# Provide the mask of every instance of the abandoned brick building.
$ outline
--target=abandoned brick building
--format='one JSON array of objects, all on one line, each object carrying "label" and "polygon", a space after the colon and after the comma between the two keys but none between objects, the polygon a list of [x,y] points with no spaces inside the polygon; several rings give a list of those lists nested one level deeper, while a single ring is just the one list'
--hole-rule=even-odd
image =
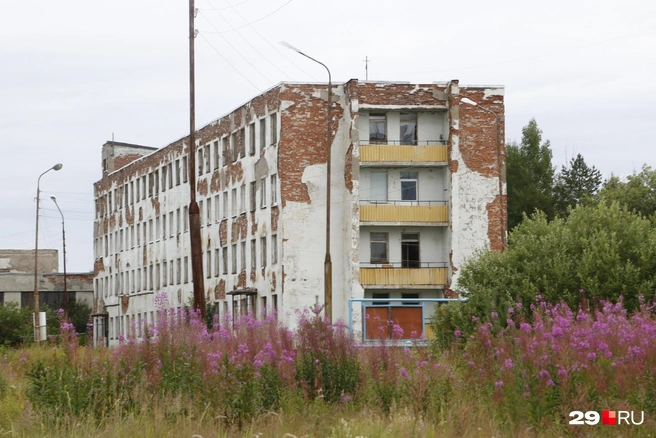
[{"label": "abandoned brick building", "polygon": [[[349,320],[355,331],[373,330],[365,320],[405,319],[406,330],[416,336],[428,336],[424,323],[438,298],[451,297],[463,262],[479,248],[503,249],[506,236],[504,112],[503,87],[460,86],[458,81],[428,84],[350,81],[333,86],[331,164],[331,250],[333,262],[333,319]],[[220,315],[250,312],[259,317],[268,308],[293,319],[293,311],[323,303],[326,208],[326,169],[327,85],[283,82],[197,131],[196,157],[197,197],[200,209],[206,299]],[[189,202],[188,137],[160,149],[107,141],[102,150],[103,178],[95,184],[96,214],[94,232],[95,261],[94,282],[95,341],[99,344],[113,344],[130,330],[139,332],[156,318],[155,295],[165,293],[171,307],[186,306],[192,295],[188,208]]]}]

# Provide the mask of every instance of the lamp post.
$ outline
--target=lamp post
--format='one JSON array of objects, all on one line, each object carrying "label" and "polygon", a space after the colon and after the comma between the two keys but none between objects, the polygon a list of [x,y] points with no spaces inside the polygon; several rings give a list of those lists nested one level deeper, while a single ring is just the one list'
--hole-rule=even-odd
[{"label": "lamp post", "polygon": [[52,201],[54,202],[56,206],[59,211],[62,218],[62,229],[63,251],[63,262],[64,284],[64,317],[67,321],[68,317],[69,306],[67,288],[67,280],[66,257],[65,234],[65,226],[64,217],[63,213],[58,204],[55,196],[51,196]]},{"label": "lamp post", "polygon": [[52,170],[58,171],[64,166],[60,163],[58,163],[47,170],[40,175],[37,181],[36,211],[36,223],[35,252],[34,275],[34,292],[33,296],[34,302],[34,312],[35,316],[34,321],[34,327],[35,331],[34,334],[36,343],[40,342],[40,327],[39,300],[38,267],[38,254],[39,208],[40,186],[40,178],[46,173]]},{"label": "lamp post", "polygon": [[324,294],[325,316],[332,322],[332,264],[330,250],[330,216],[331,194],[331,146],[332,140],[331,136],[332,110],[332,84],[330,71],[325,64],[304,53],[297,48],[284,41],[280,44],[319,64],[325,68],[328,74],[327,107],[327,132],[326,143],[327,165],[327,175],[326,179],[327,183],[326,216],[326,250],[324,266]]},{"label": "lamp post", "polygon": [[492,114],[495,118],[496,122],[496,133],[497,139],[496,143],[497,153],[497,164],[499,175],[498,181],[499,187],[499,203],[501,227],[501,241],[502,251],[506,249],[507,245],[506,238],[506,229],[502,198],[503,192],[501,156],[501,146],[502,142],[501,133],[501,120],[502,116],[493,111],[478,104],[472,100],[466,97],[460,99],[460,102],[477,107]]}]

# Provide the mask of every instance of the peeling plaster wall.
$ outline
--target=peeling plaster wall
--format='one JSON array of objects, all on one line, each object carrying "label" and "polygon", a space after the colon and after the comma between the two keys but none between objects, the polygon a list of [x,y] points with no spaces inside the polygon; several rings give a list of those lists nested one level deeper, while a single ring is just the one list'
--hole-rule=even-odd
[{"label": "peeling plaster wall", "polygon": [[[35,255],[34,250],[22,250],[0,249],[0,272],[4,272],[19,273],[34,272],[34,259]],[[38,261],[39,267],[38,272],[57,272],[58,268],[58,250],[52,249],[38,249]]]},{"label": "peeling plaster wall", "polygon": [[[477,87],[461,88],[456,81],[450,83],[449,96],[449,111],[451,128],[449,146],[449,166],[451,170],[451,207],[450,211],[452,251],[451,260],[452,267],[451,290],[456,290],[460,267],[478,250],[485,247],[501,251],[501,233],[506,234],[505,223],[506,210],[505,199],[506,194],[505,177],[505,146],[499,146],[501,168],[497,160],[497,141],[504,139],[503,112],[503,88],[481,88]],[[460,99],[467,97],[479,105],[473,106],[460,103]],[[498,121],[489,111],[493,111],[501,116]],[[499,208],[499,198],[503,203],[503,208]]]}]

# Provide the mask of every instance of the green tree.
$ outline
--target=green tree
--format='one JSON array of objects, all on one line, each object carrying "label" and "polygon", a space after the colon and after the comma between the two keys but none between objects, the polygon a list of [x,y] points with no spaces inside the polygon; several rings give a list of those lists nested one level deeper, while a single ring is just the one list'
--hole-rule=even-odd
[{"label": "green tree", "polygon": [[599,199],[606,202],[617,202],[625,206],[631,211],[635,212],[645,217],[651,217],[656,211],[656,171],[649,166],[643,165],[642,170],[638,173],[635,172],[624,180],[616,176],[611,176],[611,178],[605,182],[599,193]]},{"label": "green tree", "polygon": [[542,132],[539,128],[535,119],[531,119],[528,124],[522,130],[522,139],[521,144],[508,144],[507,149],[507,163],[508,219],[509,230],[518,225],[522,220],[524,214],[531,215],[537,210],[545,212],[548,218],[553,217],[554,211],[552,191],[554,179],[554,169],[552,165],[552,154],[549,141],[542,142]]},{"label": "green tree", "polygon": [[598,191],[602,180],[601,172],[593,166],[589,168],[581,154],[577,154],[577,156],[571,160],[568,167],[562,166],[560,173],[557,175],[554,187],[554,204],[556,214],[562,217],[566,216],[569,208],[572,208],[587,200],[591,200]]},{"label": "green tree", "polygon": [[576,310],[582,297],[617,301],[621,295],[625,306],[630,311],[638,306],[640,294],[651,298],[656,287],[656,226],[649,220],[618,205],[602,203],[574,207],[567,219],[559,218],[549,221],[544,213],[539,213],[525,220],[511,232],[509,248],[502,253],[487,250],[470,259],[461,272],[458,285],[458,293],[469,301],[455,306],[449,305],[439,308],[434,319],[434,334],[446,333],[443,342],[448,342],[456,329],[465,333],[473,328],[472,316],[482,319],[489,318],[492,312],[497,312],[503,322],[509,306],[520,301],[526,309],[534,301],[539,293],[546,302],[556,303],[563,300]]},{"label": "green tree", "polygon": [[8,302],[4,304],[0,304],[0,346],[15,346],[32,337],[33,336],[32,319],[32,311],[28,308],[20,308],[17,302]]}]

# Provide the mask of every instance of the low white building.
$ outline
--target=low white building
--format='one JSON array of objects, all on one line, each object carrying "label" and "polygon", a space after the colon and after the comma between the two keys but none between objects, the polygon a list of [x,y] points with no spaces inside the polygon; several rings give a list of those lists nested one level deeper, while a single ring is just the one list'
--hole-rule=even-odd
[{"label": "low white building", "polygon": [[[352,81],[334,85],[332,112],[330,245],[333,264],[333,319],[350,320],[356,330],[366,329],[361,313],[398,323],[414,336],[427,335],[424,323],[434,304],[422,300],[452,297],[460,266],[474,251],[485,246],[501,250],[505,244],[506,226],[503,88],[497,87],[461,87],[457,82],[422,84]],[[222,317],[227,313],[251,312],[259,316],[267,307],[291,319],[295,310],[323,303],[326,226],[326,163],[327,93],[325,84],[282,83],[197,131],[196,158],[197,196],[200,209],[206,299]],[[103,178],[95,184],[96,212],[94,235],[95,342],[113,344],[133,326],[138,331],[155,318],[154,294],[165,293],[172,306],[189,305],[192,294],[188,208],[189,202],[188,137],[160,149],[114,142],[103,145]],[[360,304],[363,297],[380,301]]]}]

